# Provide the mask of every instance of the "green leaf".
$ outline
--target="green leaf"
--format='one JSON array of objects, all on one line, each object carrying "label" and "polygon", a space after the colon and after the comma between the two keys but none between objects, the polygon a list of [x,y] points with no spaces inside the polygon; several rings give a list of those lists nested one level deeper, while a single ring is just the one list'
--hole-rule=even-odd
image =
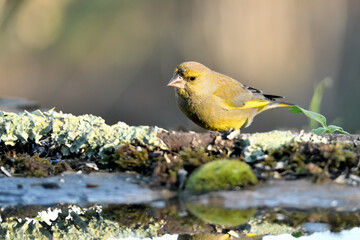
[{"label": "green leaf", "polygon": [[294,232],[296,233],[292,233],[291,235],[296,238],[298,238],[304,235],[303,233],[299,232]]},{"label": "green leaf", "polygon": [[342,128],[334,125],[330,125],[329,124],[328,129],[330,132],[331,133],[336,132],[336,131],[340,132],[344,134],[350,134],[342,129],[344,128]]},{"label": "green leaf", "polygon": [[320,128],[312,129],[310,132],[310,133],[319,134],[329,133],[329,130],[327,128],[319,127]]},{"label": "green leaf", "polygon": [[295,113],[302,113],[302,111],[300,107],[296,105],[294,105],[290,107],[289,110],[290,112]]},{"label": "green leaf", "polygon": [[301,112],[305,114],[305,115],[311,119],[312,119],[318,122],[325,128],[327,127],[326,124],[326,118],[322,115],[318,113],[312,112],[308,110],[302,108],[296,105],[295,105],[291,107],[290,107],[289,111],[293,113],[301,113]]}]

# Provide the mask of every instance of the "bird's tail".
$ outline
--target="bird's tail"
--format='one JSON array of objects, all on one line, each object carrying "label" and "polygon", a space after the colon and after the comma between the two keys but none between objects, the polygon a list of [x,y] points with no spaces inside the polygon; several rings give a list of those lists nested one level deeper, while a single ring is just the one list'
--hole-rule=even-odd
[{"label": "bird's tail", "polygon": [[294,105],[294,104],[282,102],[280,102],[278,103],[280,107],[290,107]]},{"label": "bird's tail", "polygon": [[271,102],[273,102],[276,107],[290,107],[294,105],[294,104],[284,102],[280,102],[279,99],[284,98],[283,96],[272,95],[268,94],[263,94],[264,97]]}]

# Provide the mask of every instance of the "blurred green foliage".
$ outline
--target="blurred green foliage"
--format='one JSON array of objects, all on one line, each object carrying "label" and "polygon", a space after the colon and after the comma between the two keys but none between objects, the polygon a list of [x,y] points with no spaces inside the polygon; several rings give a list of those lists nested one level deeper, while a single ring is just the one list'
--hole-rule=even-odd
[{"label": "blurred green foliage", "polygon": [[[323,97],[323,93],[325,88],[332,85],[333,81],[330,77],[328,77],[324,79],[317,84],[314,90],[314,92],[309,108],[309,110],[316,113],[320,113],[321,104]],[[314,129],[319,125],[319,122],[312,118],[310,118],[309,126],[309,130]]]}]

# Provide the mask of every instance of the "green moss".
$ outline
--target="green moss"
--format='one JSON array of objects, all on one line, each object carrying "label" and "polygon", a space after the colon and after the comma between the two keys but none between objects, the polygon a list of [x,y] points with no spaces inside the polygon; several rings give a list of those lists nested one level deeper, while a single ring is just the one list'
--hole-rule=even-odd
[{"label": "green moss", "polygon": [[174,153],[169,154],[165,152],[165,156],[161,156],[154,160],[152,167],[155,167],[156,176],[158,181],[163,185],[170,186],[174,186],[178,181],[178,172],[181,168],[189,172],[193,172],[197,168],[205,163],[212,161],[215,157],[206,152],[204,148],[200,148],[196,149],[187,148],[187,149],[180,151],[178,154]]},{"label": "green moss", "polygon": [[151,162],[149,159],[147,150],[145,148],[137,147],[127,143],[120,145],[112,156],[113,161],[114,161],[121,170],[134,171],[141,172],[145,172],[150,170],[149,168],[151,164]]},{"label": "green moss", "polygon": [[328,159],[330,165],[332,165],[335,167],[339,167],[343,164],[348,165],[354,165],[356,161],[357,158],[355,153],[354,152],[349,150],[348,147],[340,143],[336,143],[336,144],[329,145],[325,145],[321,146],[322,154],[325,159]]},{"label": "green moss", "polygon": [[[294,142],[276,149],[271,149],[268,151],[262,164],[270,166],[273,171],[276,170],[284,176],[288,175],[293,178],[294,177],[307,176],[311,175],[314,181],[319,183],[329,179],[334,179],[345,172],[351,171],[351,174],[359,175],[358,162],[359,148],[351,145],[339,143],[330,143]],[[283,167],[277,170],[274,166],[279,162],[283,162]]]},{"label": "green moss", "polygon": [[306,157],[300,153],[298,152],[297,152],[292,156],[291,161],[291,167],[294,168],[296,173],[301,174],[305,173],[307,172],[306,167]]},{"label": "green moss", "polygon": [[188,172],[192,172],[197,168],[203,165],[216,159],[216,157],[212,155],[209,154],[204,148],[194,149],[187,148],[186,150],[180,151],[176,158],[175,158],[171,167],[171,169],[176,169],[176,172],[180,169],[182,168],[187,170]]},{"label": "green moss", "polygon": [[215,207],[205,206],[200,204],[186,203],[186,208],[193,214],[197,217],[201,219],[206,223],[215,224],[228,227],[235,227],[241,225],[245,223],[252,217],[253,217],[256,212],[256,208],[241,210],[243,209],[226,209],[222,207]]},{"label": "green moss", "polygon": [[42,177],[48,176],[52,166],[51,162],[47,159],[43,158],[40,158],[38,154],[35,154],[34,156],[27,158],[17,158],[16,161],[20,163],[18,167],[18,168],[25,176],[29,176]]},{"label": "green moss", "polygon": [[186,184],[186,189],[195,192],[213,191],[217,190],[226,189],[232,189],[238,186],[244,187],[250,184],[256,184],[258,180],[253,173],[251,169],[246,163],[236,160],[228,160],[224,159],[222,160],[218,160],[207,163],[195,170],[190,176]]},{"label": "green moss", "polygon": [[214,158],[213,156],[209,156],[209,155],[205,150],[204,148],[194,149],[193,149],[188,148],[184,150],[179,152],[178,157],[179,160],[181,160],[183,165],[193,166],[195,167],[200,166],[205,163],[212,161]]},{"label": "green moss", "polygon": [[66,161],[59,161],[58,163],[54,164],[47,158],[40,157],[38,153],[36,153],[32,156],[23,153],[19,154],[13,151],[4,154],[0,154],[0,165],[5,167],[9,172],[15,176],[38,177],[45,177],[55,175],[65,171],[73,170]]}]

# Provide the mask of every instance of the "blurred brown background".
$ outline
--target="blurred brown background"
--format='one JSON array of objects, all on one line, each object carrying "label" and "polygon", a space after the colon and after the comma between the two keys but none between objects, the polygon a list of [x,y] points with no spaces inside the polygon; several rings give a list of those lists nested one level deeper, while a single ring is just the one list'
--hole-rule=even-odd
[{"label": "blurred brown background", "polygon": [[[173,89],[166,87],[175,67],[181,62],[191,60],[199,61],[212,69],[230,76],[244,83],[269,93],[286,96],[286,101],[308,108],[316,84],[327,76],[333,79],[333,86],[325,90],[321,111],[327,118],[330,124],[333,120],[352,133],[360,130],[360,116],[358,95],[360,88],[360,0],[314,0],[310,1],[292,0],[253,1],[249,0],[200,0],[194,1],[142,0],[79,0],[75,1],[67,0],[56,1],[42,0],[0,0],[0,96],[20,97],[36,101],[42,106],[75,114],[89,113],[102,116],[110,125],[120,120],[132,125],[155,125],[169,129],[185,128],[199,130],[180,111],[175,102]],[[285,109],[274,109],[257,116],[251,126],[243,132],[266,131],[274,129],[299,129],[307,125],[307,120],[304,116],[292,114]]]}]

